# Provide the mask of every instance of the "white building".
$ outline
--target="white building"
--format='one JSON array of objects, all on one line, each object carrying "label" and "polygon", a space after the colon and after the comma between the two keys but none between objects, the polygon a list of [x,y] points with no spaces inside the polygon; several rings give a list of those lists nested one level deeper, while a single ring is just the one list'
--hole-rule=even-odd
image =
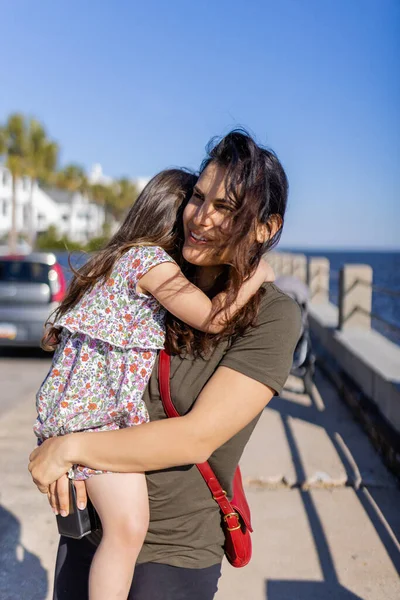
[{"label": "white building", "polygon": [[67,190],[46,187],[42,190],[57,208],[58,220],[54,224],[61,235],[65,235],[73,241],[85,243],[90,239],[102,234],[105,217],[105,212],[103,207],[89,201],[88,197],[78,192],[71,192]]},{"label": "white building", "polygon": [[[110,185],[115,181],[113,178],[104,174],[101,164],[95,163],[92,167],[89,173],[88,178],[89,183],[94,184]],[[145,177],[132,178],[131,181],[136,187],[139,194],[147,184],[151,178]]]},{"label": "white building", "polygon": [[[105,217],[104,208],[89,201],[87,197],[77,192],[70,192],[54,188],[42,188],[35,184],[32,195],[33,227],[38,234],[45,231],[53,224],[61,235],[67,235],[71,240],[85,243],[91,238],[102,234]],[[0,238],[5,238],[11,227],[12,205],[12,178],[8,169],[0,165]],[[29,214],[30,210],[31,182],[29,178],[25,177],[17,180],[16,189],[16,227],[18,233],[29,234],[30,221]]]},{"label": "white building", "polygon": [[150,180],[150,178],[148,177],[138,177],[133,180],[133,182],[135,185],[139,193],[141,192]]},{"label": "white building", "polygon": [[101,164],[95,163],[92,167],[89,173],[88,178],[89,183],[93,185],[94,184],[109,185],[113,183],[113,179],[109,176],[104,175]]}]

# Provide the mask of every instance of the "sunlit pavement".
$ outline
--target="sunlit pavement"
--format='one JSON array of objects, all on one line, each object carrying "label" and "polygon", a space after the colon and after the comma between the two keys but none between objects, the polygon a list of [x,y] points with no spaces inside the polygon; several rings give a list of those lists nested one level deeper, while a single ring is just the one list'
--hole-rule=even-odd
[{"label": "sunlit pavement", "polygon": [[[318,373],[312,399],[301,393],[301,383],[296,380],[289,382],[292,391],[286,391],[281,398],[275,398],[264,413],[241,462],[247,492],[252,509],[254,554],[251,564],[243,569],[234,569],[226,564],[216,600],[356,600],[394,600],[400,597],[400,583],[396,569],[400,566],[399,538],[400,524],[400,491],[361,430],[325,379]],[[51,598],[51,584],[57,540],[55,520],[47,504],[47,498],[36,491],[26,470],[28,453],[36,445],[31,429],[35,416],[34,395],[47,371],[50,358],[25,351],[0,357],[1,402],[0,407],[0,450],[1,454],[0,519],[1,540],[0,561],[0,600],[46,600]]]}]

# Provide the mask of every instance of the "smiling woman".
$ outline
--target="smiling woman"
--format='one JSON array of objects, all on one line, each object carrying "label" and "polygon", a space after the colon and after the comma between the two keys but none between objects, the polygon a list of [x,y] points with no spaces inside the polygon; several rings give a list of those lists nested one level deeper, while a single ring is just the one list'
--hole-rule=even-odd
[{"label": "smiling woman", "polygon": [[229,253],[230,249],[228,244],[229,232],[233,224],[229,214],[233,211],[233,207],[228,198],[224,197],[226,193],[225,182],[225,168],[213,164],[203,172],[194,188],[193,194],[183,213],[183,221],[185,236],[185,241],[182,252],[185,259],[192,264],[200,264],[204,266],[219,266],[224,259],[229,262]]},{"label": "smiling woman", "polygon": [[[243,131],[234,131],[215,145],[211,142],[208,149],[208,155],[201,165],[199,178],[188,202],[183,205],[182,222],[177,224],[182,242],[183,272],[202,289],[225,290],[225,308],[233,304],[244,281],[267,252],[278,243],[282,232],[288,192],[288,184],[285,172],[273,152],[260,147]],[[198,334],[183,324],[167,319],[169,333],[169,349],[179,353],[184,348],[188,353],[204,352],[219,341],[232,335],[242,335],[255,318],[258,311],[263,290],[259,290],[245,305],[242,310],[231,317],[225,328],[212,339]]]},{"label": "smiling woman", "polygon": [[[171,308],[166,321],[166,343],[171,353],[171,396],[181,418],[167,420],[160,398],[157,375],[157,358],[142,398],[151,420],[139,426],[95,433],[76,433],[46,440],[31,456],[30,470],[41,491],[51,490],[50,498],[54,507],[68,511],[68,500],[65,473],[74,465],[85,465],[93,470],[118,472],[122,478],[145,472],[150,503],[150,523],[138,560],[129,597],[138,600],[192,600],[211,600],[216,592],[223,553],[224,537],[219,509],[195,465],[208,459],[229,498],[232,493],[232,480],[238,461],[263,409],[275,393],[279,394],[288,375],[300,328],[300,317],[297,305],[269,282],[244,298],[243,289],[260,267],[262,254],[277,241],[283,222],[287,196],[287,180],[281,165],[273,153],[260,147],[246,133],[235,131],[213,146],[201,169],[195,190],[181,204],[175,225],[176,236],[175,257],[192,286],[190,294],[200,290],[213,302],[212,315],[221,326],[215,336],[206,328],[192,329],[189,319],[181,319],[175,307],[176,294],[172,294]],[[100,539],[93,535],[79,541],[61,538],[56,570],[55,599],[88,598],[88,570]],[[160,298],[160,287],[150,274],[178,268],[168,261],[141,275],[134,288],[142,295],[145,290]],[[135,514],[137,505],[135,493],[126,488],[127,514]],[[121,519],[120,505],[111,494],[115,518]],[[84,502],[84,489],[79,485],[79,500]],[[186,295],[183,304],[190,304],[192,296]],[[91,599],[103,597],[90,594]]]}]

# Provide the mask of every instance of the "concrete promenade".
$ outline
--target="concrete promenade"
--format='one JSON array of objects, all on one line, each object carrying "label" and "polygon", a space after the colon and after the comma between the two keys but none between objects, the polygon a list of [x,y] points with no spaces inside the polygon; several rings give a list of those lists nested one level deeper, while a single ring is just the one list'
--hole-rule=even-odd
[{"label": "concrete promenade", "polygon": [[[400,564],[400,491],[362,431],[327,380],[317,372],[315,388],[311,398],[299,392],[301,388],[297,380],[289,381],[290,388],[280,398],[274,399],[264,413],[243,457],[242,468],[253,515],[254,557],[248,568],[236,570],[225,564],[217,600],[395,600],[400,598],[400,581],[398,575]],[[1,400],[0,405],[0,459],[1,463],[0,512],[0,600],[46,600],[51,598],[51,582],[57,538],[54,518],[47,505],[47,499],[34,489],[26,469],[28,453],[34,445],[31,429],[34,418],[34,393],[48,368],[48,359],[29,356],[12,358],[0,357]]]}]

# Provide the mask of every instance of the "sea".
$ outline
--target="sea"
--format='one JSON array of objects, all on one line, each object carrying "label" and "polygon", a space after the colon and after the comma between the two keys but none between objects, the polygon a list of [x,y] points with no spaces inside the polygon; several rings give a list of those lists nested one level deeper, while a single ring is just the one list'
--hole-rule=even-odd
[{"label": "sea", "polygon": [[[392,295],[377,291],[373,291],[372,304],[372,312],[392,325],[392,327],[376,319],[372,319],[372,327],[395,343],[400,345],[400,251],[360,251],[328,250],[322,249],[312,250],[297,248],[286,248],[281,251],[301,253],[309,257],[326,257],[330,262],[330,301],[337,305],[338,301],[339,270],[346,264],[366,264],[371,266],[373,270],[373,286],[393,291]],[[67,279],[71,278],[71,273],[68,263],[68,253],[57,253],[59,262],[64,268]],[[71,255],[72,264],[76,267],[83,264],[87,258],[85,254],[75,253]]]},{"label": "sea", "polygon": [[372,312],[391,324],[394,328],[376,319],[372,318],[372,328],[391,340],[396,344],[400,344],[400,251],[361,251],[327,250],[323,249],[313,250],[294,248],[285,248],[285,252],[303,253],[308,257],[326,257],[330,263],[330,302],[336,305],[338,304],[339,273],[342,267],[347,264],[362,264],[371,265],[373,272],[373,286],[392,291],[392,295],[373,289],[372,300]]}]

